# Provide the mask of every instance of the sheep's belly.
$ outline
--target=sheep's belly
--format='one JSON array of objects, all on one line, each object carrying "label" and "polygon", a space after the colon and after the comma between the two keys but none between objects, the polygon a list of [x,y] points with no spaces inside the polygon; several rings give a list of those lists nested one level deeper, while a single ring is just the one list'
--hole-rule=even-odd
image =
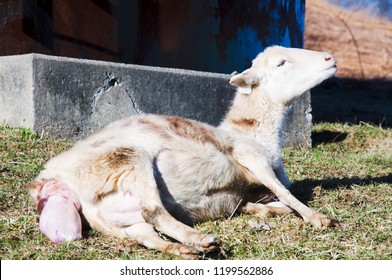
[{"label": "sheep's belly", "polygon": [[138,202],[134,196],[130,193],[115,192],[108,195],[103,199],[100,202],[98,206],[99,212],[100,217],[110,224],[115,226],[122,227],[127,227],[139,223],[145,222],[144,218],[142,217],[141,208]]},{"label": "sheep's belly", "polygon": [[199,145],[194,145],[192,148],[181,151],[166,151],[159,155],[157,162],[155,173],[155,177],[164,203],[169,212],[179,220],[183,220],[182,215],[177,215],[181,209],[185,212],[192,222],[198,222],[215,219],[228,216],[235,212],[241,203],[245,203],[243,199],[247,186],[246,181],[226,155],[211,147]]}]

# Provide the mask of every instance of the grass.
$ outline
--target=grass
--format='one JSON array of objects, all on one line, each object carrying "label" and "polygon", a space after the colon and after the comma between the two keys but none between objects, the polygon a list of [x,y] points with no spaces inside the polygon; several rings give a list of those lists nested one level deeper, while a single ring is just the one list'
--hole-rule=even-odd
[{"label": "grass", "polygon": [[[300,199],[307,202],[312,207],[340,221],[342,226],[338,229],[327,229],[317,230],[306,224],[299,218],[293,215],[272,218],[268,221],[273,228],[269,231],[255,231],[247,223],[252,217],[248,215],[240,215],[228,220],[213,221],[197,225],[201,231],[218,235],[222,241],[222,250],[220,254],[206,258],[233,259],[392,259],[392,130],[364,124],[356,126],[324,123],[315,126],[313,133],[313,148],[285,148],[283,152],[288,174],[293,183],[293,192]],[[38,173],[48,159],[71,146],[71,142],[42,138],[27,129],[13,129],[0,126],[0,258],[5,259],[172,259],[176,257],[151,250],[148,250],[130,240],[122,240],[106,236],[91,229],[87,234],[87,238],[69,243],[53,244],[39,232],[35,205],[27,193],[26,186]]]}]

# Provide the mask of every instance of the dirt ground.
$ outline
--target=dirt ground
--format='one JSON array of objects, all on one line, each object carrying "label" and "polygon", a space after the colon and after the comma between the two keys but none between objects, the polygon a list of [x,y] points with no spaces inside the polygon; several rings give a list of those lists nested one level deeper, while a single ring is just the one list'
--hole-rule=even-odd
[{"label": "dirt ground", "polygon": [[392,22],[386,19],[373,17],[365,11],[357,11],[347,10],[331,4],[324,0],[306,0],[305,35],[304,45],[306,49],[325,50],[330,52],[337,58],[339,70],[336,79],[331,79],[318,87],[312,90],[312,96],[313,118],[315,123],[326,121],[337,121],[357,124],[361,122],[368,122],[387,127],[392,127]]}]

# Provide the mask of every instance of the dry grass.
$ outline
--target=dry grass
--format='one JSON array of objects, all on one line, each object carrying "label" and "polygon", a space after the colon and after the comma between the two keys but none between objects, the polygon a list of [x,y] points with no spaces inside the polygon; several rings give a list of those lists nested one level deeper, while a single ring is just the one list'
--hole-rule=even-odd
[{"label": "dry grass", "polygon": [[338,75],[342,77],[369,78],[367,79],[381,78],[392,79],[392,22],[386,19],[372,17],[365,12],[346,10],[329,3],[324,0],[306,0],[306,6],[305,29],[305,48],[317,50],[327,50],[333,53],[338,59],[339,71]]},{"label": "dry grass", "polygon": [[[222,252],[205,258],[232,259],[392,259],[392,145],[392,130],[367,125],[351,126],[336,124],[320,124],[315,127],[313,135],[315,148],[284,148],[284,157],[295,193],[301,199],[307,201],[313,207],[342,222],[342,229],[316,230],[294,215],[272,218],[269,222],[273,228],[269,231],[258,231],[251,228],[247,223],[252,217],[248,215],[237,216],[230,219],[209,222],[197,225],[200,230],[218,235],[223,241]],[[122,240],[106,236],[92,230],[84,234],[86,238],[69,243],[53,244],[39,232],[37,215],[34,204],[28,195],[25,187],[41,169],[44,163],[52,156],[69,147],[73,143],[39,138],[29,130],[0,127],[0,216],[0,259],[173,259],[173,256],[146,249],[130,240]]]}]

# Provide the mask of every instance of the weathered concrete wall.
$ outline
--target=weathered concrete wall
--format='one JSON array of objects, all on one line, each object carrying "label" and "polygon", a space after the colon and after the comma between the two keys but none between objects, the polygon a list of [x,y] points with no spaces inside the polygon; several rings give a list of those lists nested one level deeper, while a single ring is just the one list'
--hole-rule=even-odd
[{"label": "weathered concrete wall", "polygon": [[0,57],[0,123],[4,123],[12,126],[16,126],[34,128],[34,106],[33,93],[34,89],[33,82],[33,56],[29,55],[19,56]]},{"label": "weathered concrete wall", "polygon": [[[229,85],[229,75],[174,69],[122,64],[88,60],[74,59],[36,54],[0,57],[0,124],[32,128],[40,134],[42,130],[55,137],[77,139],[88,135],[115,120],[135,114],[151,113],[182,116],[216,125],[220,123],[234,96],[234,88]],[[310,137],[311,121],[309,95],[307,94],[294,106],[285,129],[285,145],[310,145]]]}]

